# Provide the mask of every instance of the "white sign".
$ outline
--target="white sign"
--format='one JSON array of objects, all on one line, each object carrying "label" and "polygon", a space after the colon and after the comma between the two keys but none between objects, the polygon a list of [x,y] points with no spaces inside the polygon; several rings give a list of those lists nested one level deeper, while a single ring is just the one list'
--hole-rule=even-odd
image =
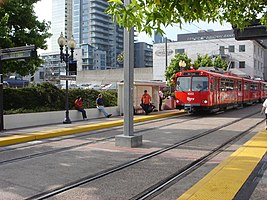
[{"label": "white sign", "polygon": [[76,76],[72,76],[60,75],[60,80],[66,80],[75,81],[76,80]]}]

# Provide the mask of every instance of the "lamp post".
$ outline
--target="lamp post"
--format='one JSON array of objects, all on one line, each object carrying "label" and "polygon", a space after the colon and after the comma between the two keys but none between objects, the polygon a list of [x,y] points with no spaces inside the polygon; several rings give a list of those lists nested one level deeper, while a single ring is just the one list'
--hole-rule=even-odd
[{"label": "lamp post", "polygon": [[[58,42],[60,49],[60,54],[61,64],[63,60],[66,64],[66,106],[65,118],[63,122],[65,124],[70,124],[71,122],[70,118],[69,117],[69,105],[68,88],[68,82],[69,68],[69,64],[70,60],[73,61],[73,53],[76,46],[76,43],[72,36],[71,39],[66,43],[66,38],[63,37],[63,33],[61,31],[61,34],[59,38],[58,37]],[[68,49],[69,47],[71,51],[71,55],[69,55]],[[63,48],[65,45],[65,55],[63,52]]]},{"label": "lamp post", "polygon": [[180,71],[184,70],[182,69],[186,67],[186,62],[182,60],[179,61]]}]

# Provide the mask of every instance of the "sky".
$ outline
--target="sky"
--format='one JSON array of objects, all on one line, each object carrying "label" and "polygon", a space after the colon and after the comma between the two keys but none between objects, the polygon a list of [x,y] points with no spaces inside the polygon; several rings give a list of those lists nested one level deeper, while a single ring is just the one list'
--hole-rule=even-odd
[{"label": "sky", "polygon": [[[211,23],[209,24],[205,22],[201,22],[197,23],[186,24],[184,25],[183,26],[181,30],[178,25],[171,26],[163,29],[165,31],[166,35],[163,36],[166,37],[171,40],[177,40],[177,34],[188,33],[195,33],[201,30],[205,30],[212,29],[215,31],[222,30],[228,30],[232,28],[230,24],[228,23],[221,25],[218,23]],[[52,0],[40,0],[35,6],[35,12],[39,19],[39,20],[43,20],[44,19],[47,21],[51,21],[52,15]],[[146,42],[152,44],[153,39],[144,33],[139,33],[138,36],[137,41],[140,42]],[[50,45],[50,41],[48,39],[48,45]],[[48,49],[49,51],[49,46]]]}]

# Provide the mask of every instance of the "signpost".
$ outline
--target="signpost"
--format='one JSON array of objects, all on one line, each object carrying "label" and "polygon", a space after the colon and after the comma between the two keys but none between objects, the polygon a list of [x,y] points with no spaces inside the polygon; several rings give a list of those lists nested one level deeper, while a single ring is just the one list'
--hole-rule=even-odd
[{"label": "signpost", "polygon": [[12,48],[0,49],[0,131],[3,131],[4,129],[3,110],[3,72],[2,65],[3,61],[10,60],[15,60],[31,58],[37,58],[37,53],[36,48],[34,45],[30,45],[28,46],[16,47]]}]

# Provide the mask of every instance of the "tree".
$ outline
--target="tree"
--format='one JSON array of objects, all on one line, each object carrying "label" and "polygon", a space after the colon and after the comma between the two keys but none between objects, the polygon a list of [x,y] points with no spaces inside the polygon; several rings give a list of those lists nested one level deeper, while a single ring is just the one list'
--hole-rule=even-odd
[{"label": "tree", "polygon": [[180,68],[179,63],[182,59],[182,61],[185,61],[186,65],[185,69],[189,69],[191,65],[191,59],[185,54],[179,54],[179,53],[175,55],[174,58],[173,57],[169,66],[168,66],[165,72],[165,75],[168,82],[171,83],[172,78],[174,77],[177,72],[181,71],[181,66]]},{"label": "tree", "polygon": [[[16,47],[28,45],[34,45],[38,48],[43,49],[47,49],[46,39],[52,36],[48,31],[50,27],[50,22],[42,21],[38,21],[33,9],[34,9],[34,4],[41,0],[9,0],[4,2],[0,9],[0,45],[0,49]],[[42,60],[37,58],[38,59],[31,59],[24,61],[4,61],[3,68],[3,73],[13,73],[15,72],[21,75],[25,75],[32,74],[36,71],[41,64]]]},{"label": "tree", "polygon": [[194,62],[194,66],[196,70],[197,69],[200,67],[209,67],[213,66],[213,63],[211,57],[207,54],[206,54],[203,56],[202,56],[199,54],[197,54],[197,58]]},{"label": "tree", "polygon": [[214,61],[213,63],[215,63],[213,65],[219,68],[221,68],[225,70],[227,70],[227,68],[228,66],[226,61],[224,60],[219,56],[217,56]]},{"label": "tree", "polygon": [[218,22],[222,23],[226,21],[237,27],[242,29],[261,15],[261,23],[267,27],[267,15],[266,11],[267,1],[261,0],[256,1],[252,0],[240,1],[242,0],[182,0],[178,1],[174,0],[132,0],[130,4],[125,7],[122,0],[109,0],[110,4],[106,12],[111,15],[116,22],[129,30],[131,28],[135,26],[138,32],[145,32],[151,36],[154,30],[163,35],[162,26],[167,26],[175,24],[182,26],[183,23],[190,23],[196,21]]}]

